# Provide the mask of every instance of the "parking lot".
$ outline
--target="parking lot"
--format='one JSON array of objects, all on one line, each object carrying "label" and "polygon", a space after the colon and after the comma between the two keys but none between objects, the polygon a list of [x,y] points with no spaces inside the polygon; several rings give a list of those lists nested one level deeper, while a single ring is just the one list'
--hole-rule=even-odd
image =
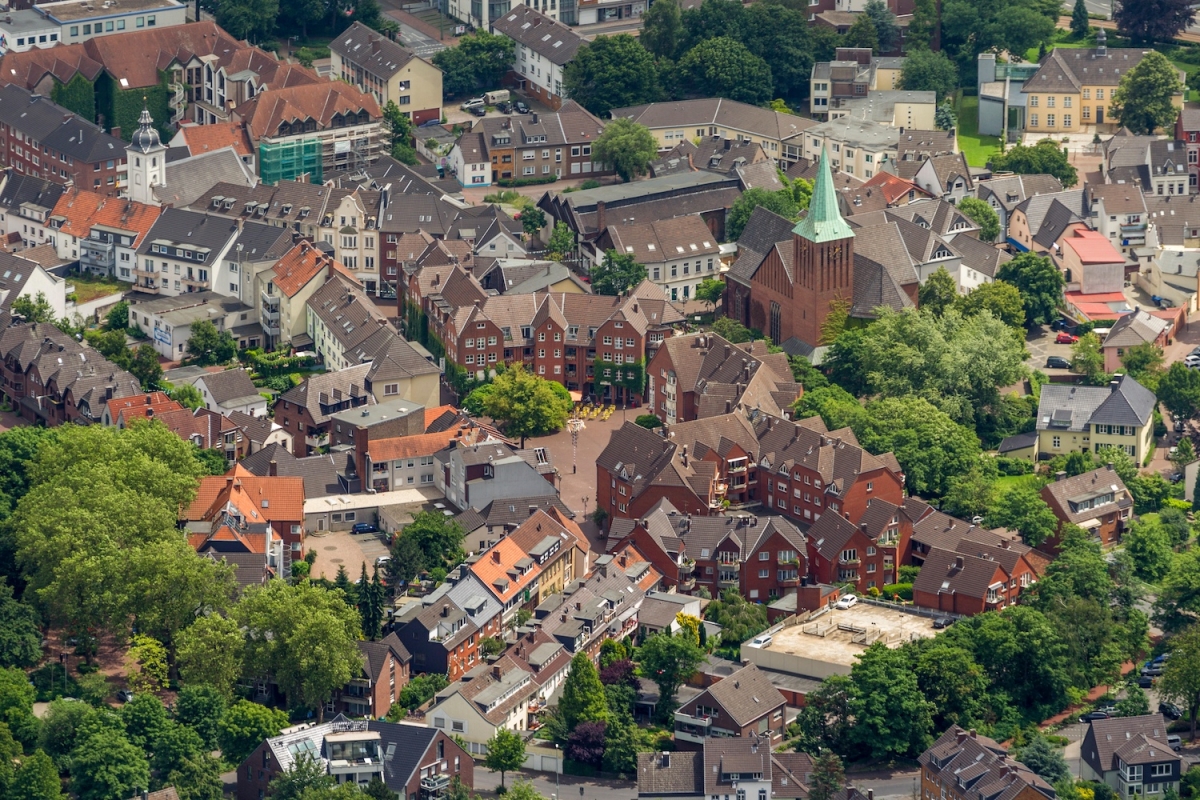
[{"label": "parking lot", "polygon": [[1058,356],[1064,358],[1069,362],[1071,358],[1071,344],[1059,344],[1054,341],[1059,332],[1051,329],[1047,326],[1039,326],[1030,330],[1026,338],[1026,346],[1031,355],[1029,362],[1030,368],[1039,370],[1049,375],[1062,375],[1071,374],[1070,369],[1054,368],[1045,367],[1047,358],[1051,356]]},{"label": "parking lot", "polygon": [[[316,560],[312,566],[310,574],[314,577],[323,577],[333,581],[340,566],[344,566],[352,580],[357,580],[365,563],[369,574],[379,557],[390,554],[387,538],[391,531],[380,525],[381,531],[368,533],[354,533],[350,531],[315,531],[307,533],[307,547],[317,553]],[[452,510],[444,499],[389,510],[389,515],[401,530],[420,511],[443,511]]]}]

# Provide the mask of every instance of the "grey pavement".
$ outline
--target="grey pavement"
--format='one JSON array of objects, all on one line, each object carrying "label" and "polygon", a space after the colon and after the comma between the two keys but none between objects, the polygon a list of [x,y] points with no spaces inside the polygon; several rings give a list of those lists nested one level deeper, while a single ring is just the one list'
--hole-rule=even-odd
[{"label": "grey pavement", "polygon": [[[531,781],[538,792],[545,798],[568,800],[578,797],[584,800],[636,800],[637,794],[636,783],[632,781],[620,781],[564,775],[556,777],[553,773],[522,771],[506,773],[504,777],[506,786],[511,786],[513,781],[518,779]],[[500,774],[483,768],[477,761],[474,776],[474,788],[477,793],[494,793],[500,782]]]},{"label": "grey pavement", "polygon": [[[446,48],[445,44],[420,31],[403,21],[396,19],[400,27],[399,37],[404,46],[408,48],[421,58],[428,59],[437,53]],[[394,19],[396,15],[390,14]]]}]

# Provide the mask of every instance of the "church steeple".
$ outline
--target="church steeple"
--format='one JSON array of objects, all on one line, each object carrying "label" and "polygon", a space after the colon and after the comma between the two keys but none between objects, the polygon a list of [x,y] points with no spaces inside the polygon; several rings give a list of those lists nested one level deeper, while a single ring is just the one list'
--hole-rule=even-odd
[{"label": "church steeple", "polygon": [[144,107],[139,119],[139,127],[132,135],[130,144],[126,146],[127,153],[126,164],[128,175],[128,185],[125,191],[126,197],[135,201],[155,205],[159,204],[153,193],[154,187],[164,184],[165,155],[167,148],[162,142],[144,99]]},{"label": "church steeple", "polygon": [[833,182],[827,150],[823,145],[817,175],[807,214],[793,229],[794,234],[814,243],[819,243],[855,237],[853,230],[842,217],[839,208],[837,194]]}]

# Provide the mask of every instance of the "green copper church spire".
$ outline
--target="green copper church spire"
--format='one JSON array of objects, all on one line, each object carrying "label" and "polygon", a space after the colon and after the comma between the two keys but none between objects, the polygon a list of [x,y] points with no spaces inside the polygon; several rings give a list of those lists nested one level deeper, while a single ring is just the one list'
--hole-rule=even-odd
[{"label": "green copper church spire", "polygon": [[855,235],[852,229],[844,220],[840,214],[837,195],[833,182],[828,154],[823,145],[817,175],[807,214],[793,229],[793,233],[815,243],[851,238]]}]

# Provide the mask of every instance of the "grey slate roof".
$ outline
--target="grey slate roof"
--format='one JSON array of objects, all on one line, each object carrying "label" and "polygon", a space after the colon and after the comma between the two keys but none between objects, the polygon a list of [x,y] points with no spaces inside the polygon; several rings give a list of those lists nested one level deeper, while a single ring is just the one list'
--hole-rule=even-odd
[{"label": "grey slate roof", "polygon": [[238,368],[204,375],[198,381],[203,383],[216,403],[225,405],[235,401],[245,401],[259,396],[258,390],[254,385],[247,370]]},{"label": "grey slate roof", "polygon": [[27,203],[46,210],[47,215],[52,211],[59,198],[66,190],[66,186],[43,179],[21,174],[9,169],[7,179],[0,194],[0,209],[13,213],[22,205]]},{"label": "grey slate roof", "polygon": [[728,274],[740,282],[748,284],[764,259],[779,242],[790,241],[795,223],[760,206],[754,209],[738,241],[738,257],[730,269]]},{"label": "grey slate roof", "polygon": [[364,382],[367,374],[371,368],[371,364],[360,364],[341,370],[311,375],[299,385],[284,393],[279,399],[285,401],[305,406],[312,417],[315,424],[322,424],[330,418],[322,410],[322,405],[331,406],[349,397],[364,397],[367,405],[375,403],[374,397],[366,390]]},{"label": "grey slate roof", "polygon": [[[1166,722],[1161,714],[1149,714],[1131,717],[1119,717],[1089,722],[1081,747],[1082,757],[1095,771],[1102,775],[1118,768],[1115,756],[1117,751],[1136,736],[1142,735],[1155,740],[1165,740],[1167,733]],[[1169,759],[1178,758],[1168,750]]]},{"label": "grey slate roof", "polygon": [[46,97],[34,94],[15,84],[9,84],[0,88],[0,122],[37,140],[44,146],[86,163],[92,163],[103,160],[118,160],[125,157],[125,144],[92,123]]},{"label": "grey slate roof", "polygon": [[200,263],[212,270],[216,269],[215,255],[237,234],[237,225],[230,220],[180,208],[166,208],[147,234],[138,250],[138,255],[150,255],[152,244],[165,242],[195,250],[206,248],[211,251],[214,257]]},{"label": "grey slate roof", "polygon": [[270,475],[270,461],[276,461],[277,476],[290,477],[301,477],[304,481],[305,497],[309,499],[345,493],[346,490],[339,481],[335,458],[328,454],[297,458],[284,446],[273,443],[246,457],[239,464],[252,473],[261,477]]},{"label": "grey slate roof", "polygon": [[573,30],[525,4],[513,5],[510,12],[492,20],[491,24],[493,32],[502,34],[524,46],[556,65],[563,66],[571,61],[585,40]]},{"label": "grey slate roof", "polygon": [[1151,417],[1156,401],[1155,396],[1130,376],[1120,376],[1112,385],[1105,387],[1071,386],[1049,384],[1044,387],[1039,402],[1037,430],[1061,430],[1069,432],[1081,432],[1092,424],[1144,425]]},{"label": "grey slate roof", "polygon": [[154,195],[160,202],[178,207],[190,205],[215,184],[222,181],[245,187],[254,187],[258,181],[254,173],[242,160],[234,148],[230,146],[191,157],[167,163],[164,169],[164,185],[154,187]]},{"label": "grey slate roof", "polygon": [[340,55],[344,60],[361,67],[377,77],[389,79],[397,73],[410,61],[416,57],[414,53],[396,42],[382,35],[360,22],[356,22],[330,42],[330,49]]},{"label": "grey slate roof", "polygon": [[1157,317],[1142,309],[1138,309],[1132,313],[1121,316],[1111,327],[1109,334],[1104,339],[1103,346],[1131,347],[1148,342],[1153,342],[1170,324],[1167,320]]},{"label": "grey slate roof", "polygon": [[980,241],[972,236],[958,236],[952,242],[953,248],[961,254],[963,264],[993,279],[998,269],[1013,258],[1011,254],[994,246],[993,244]]},{"label": "grey slate roof", "polygon": [[1000,206],[1010,211],[1023,201],[1034,195],[1061,192],[1063,188],[1061,182],[1052,175],[1041,174],[998,177],[976,183],[977,198],[987,201],[994,197]]},{"label": "grey slate roof", "polygon": [[709,687],[706,693],[716,699],[730,715],[738,726],[748,725],[774,709],[785,704],[785,698],[771,682],[766,672],[762,671],[754,663],[749,663],[731,675]]}]

